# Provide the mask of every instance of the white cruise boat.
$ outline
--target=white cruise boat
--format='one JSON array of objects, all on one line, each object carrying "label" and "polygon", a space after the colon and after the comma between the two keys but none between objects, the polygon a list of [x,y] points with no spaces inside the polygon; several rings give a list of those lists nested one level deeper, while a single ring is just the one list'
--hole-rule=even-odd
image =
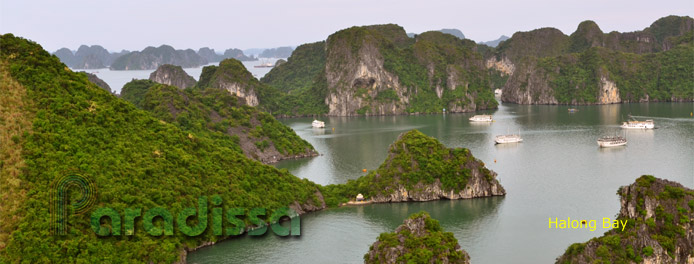
[{"label": "white cruise boat", "polygon": [[493,122],[492,116],[490,115],[476,115],[468,119],[471,121],[476,122]]},{"label": "white cruise boat", "polygon": [[654,124],[653,120],[638,121],[636,120],[629,120],[631,121],[623,122],[623,124],[619,127],[623,128],[628,129],[652,129],[654,128]]},{"label": "white cruise boat", "polygon": [[502,89],[497,88],[496,90],[495,88],[494,94],[495,92],[495,96],[501,96],[502,92]]},{"label": "white cruise boat", "polygon": [[519,143],[523,141],[519,134],[510,134],[508,135],[502,135],[496,136],[495,140],[496,144],[516,143]]},{"label": "white cruise boat", "polygon": [[316,120],[315,119],[312,123],[312,127],[317,128],[324,128],[325,126],[325,122]]},{"label": "white cruise boat", "polygon": [[627,144],[627,142],[626,138],[619,136],[608,136],[606,137],[602,137],[597,140],[598,145],[601,147],[607,148],[608,147],[612,147],[623,146]]}]

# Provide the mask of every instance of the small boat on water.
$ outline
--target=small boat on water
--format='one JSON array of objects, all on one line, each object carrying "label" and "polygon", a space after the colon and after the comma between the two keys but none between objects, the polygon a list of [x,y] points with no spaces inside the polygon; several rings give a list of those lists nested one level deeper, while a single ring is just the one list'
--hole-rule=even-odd
[{"label": "small boat on water", "polygon": [[468,119],[471,121],[476,122],[493,122],[492,116],[490,115],[476,115]]},{"label": "small boat on water", "polygon": [[622,122],[624,123],[619,127],[626,129],[652,129],[654,128],[654,124],[653,120],[648,119],[650,120],[641,121],[635,120],[630,120],[626,122]]},{"label": "small boat on water", "polygon": [[569,108],[568,111],[570,113],[574,113],[578,112],[578,109],[574,108]]},{"label": "small boat on water", "polygon": [[271,68],[275,66],[271,63],[267,62],[268,63],[263,63],[258,65],[254,65],[254,68]]},{"label": "small boat on water", "polygon": [[325,122],[317,120],[314,120],[312,123],[312,127],[317,128],[324,128],[325,126]]},{"label": "small boat on water", "polygon": [[494,92],[496,96],[500,96],[502,93],[502,89],[497,88]]},{"label": "small boat on water", "polygon": [[597,142],[599,146],[604,148],[611,147],[623,146],[627,144],[627,142],[626,138],[619,136],[605,136],[607,137],[602,137],[597,140]]},{"label": "small boat on water", "polygon": [[496,136],[495,141],[496,144],[517,143],[519,143],[523,141],[519,134],[509,134],[507,135],[500,135]]}]

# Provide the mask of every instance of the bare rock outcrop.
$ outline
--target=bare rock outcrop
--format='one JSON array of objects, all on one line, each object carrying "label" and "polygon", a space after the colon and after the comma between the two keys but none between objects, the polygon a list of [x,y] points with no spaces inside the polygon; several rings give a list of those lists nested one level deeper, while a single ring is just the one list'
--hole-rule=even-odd
[{"label": "bare rock outcrop", "polygon": [[618,191],[621,207],[617,218],[627,223],[624,229],[613,229],[605,233],[602,237],[594,238],[587,242],[573,244],[567,249],[565,254],[557,258],[557,263],[666,263],[694,263],[694,190],[685,187],[678,183],[661,179],[648,175],[644,175],[628,186],[621,187]]},{"label": "bare rock outcrop", "polygon": [[486,168],[483,162],[475,158],[468,149],[460,148],[453,149],[447,148],[435,139],[427,136],[416,130],[402,133],[390,147],[388,156],[378,169],[354,181],[348,182],[345,189],[362,193],[367,202],[380,203],[418,201],[429,201],[443,199],[467,199],[481,197],[502,196],[507,193],[496,178],[496,173]]},{"label": "bare rock outcrop", "polygon": [[178,66],[169,64],[165,64],[158,67],[155,71],[150,74],[149,79],[150,80],[158,83],[175,86],[181,89],[183,89],[194,86],[196,83],[195,79],[186,73],[181,66]]}]

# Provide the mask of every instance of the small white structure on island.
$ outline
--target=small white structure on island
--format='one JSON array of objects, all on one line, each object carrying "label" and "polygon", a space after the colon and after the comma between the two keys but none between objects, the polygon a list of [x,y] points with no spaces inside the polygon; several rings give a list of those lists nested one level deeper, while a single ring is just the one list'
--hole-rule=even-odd
[{"label": "small white structure on island", "polygon": [[360,192],[356,197],[356,201],[364,201],[364,198],[362,194]]}]

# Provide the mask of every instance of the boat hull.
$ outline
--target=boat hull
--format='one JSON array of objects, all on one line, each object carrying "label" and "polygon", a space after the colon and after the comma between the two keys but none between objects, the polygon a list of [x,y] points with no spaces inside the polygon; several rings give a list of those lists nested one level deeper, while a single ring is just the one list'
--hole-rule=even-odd
[{"label": "boat hull", "polygon": [[635,121],[623,122],[623,124],[619,127],[626,129],[654,129],[654,124],[652,120],[647,120],[645,121]]},{"label": "boat hull", "polygon": [[516,143],[520,143],[524,140],[522,138],[518,137],[507,137],[502,136],[495,138],[495,144],[503,144]]},{"label": "boat hull", "polygon": [[628,143],[626,142],[602,142],[598,141],[598,145],[603,148],[615,147],[624,146]]}]

